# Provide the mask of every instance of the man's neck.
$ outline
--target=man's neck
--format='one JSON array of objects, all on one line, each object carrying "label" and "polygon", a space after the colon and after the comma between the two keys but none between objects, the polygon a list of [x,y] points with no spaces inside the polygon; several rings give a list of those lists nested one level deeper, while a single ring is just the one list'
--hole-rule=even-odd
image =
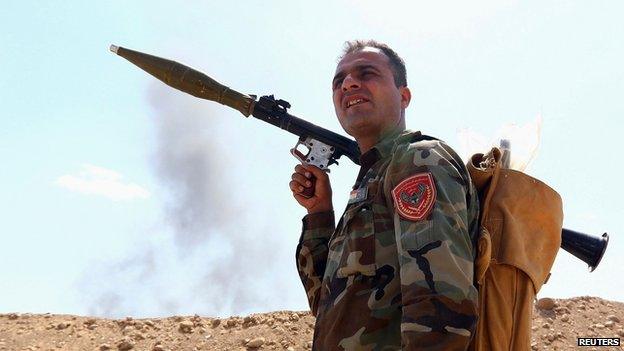
[{"label": "man's neck", "polygon": [[405,126],[395,126],[397,127],[382,132],[378,134],[372,135],[368,135],[364,137],[356,138],[361,154],[364,154],[389,135],[398,134],[405,130]]}]

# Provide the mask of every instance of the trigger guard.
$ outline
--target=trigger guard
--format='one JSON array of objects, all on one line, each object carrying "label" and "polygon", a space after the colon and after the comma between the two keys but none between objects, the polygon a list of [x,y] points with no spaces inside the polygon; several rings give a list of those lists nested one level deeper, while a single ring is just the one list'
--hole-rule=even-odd
[{"label": "trigger guard", "polygon": [[297,147],[290,149],[291,154],[298,160],[302,163],[305,163],[305,155],[303,155],[300,151],[295,148]]},{"label": "trigger guard", "polygon": [[[305,140],[299,139],[297,143],[290,151],[293,156],[303,164],[306,164],[306,159],[309,154],[310,154],[311,150],[312,149],[308,147],[305,142],[307,139]],[[307,154],[304,155],[302,152],[297,149],[300,145],[304,145],[308,150]]]},{"label": "trigger guard", "polygon": [[[306,139],[300,138],[294,149],[291,149],[291,153],[304,164],[313,165],[324,171],[329,172],[328,166],[336,162],[333,156],[335,149],[332,145],[329,145],[310,137],[304,138]],[[305,156],[296,148],[302,144],[309,150]]]}]

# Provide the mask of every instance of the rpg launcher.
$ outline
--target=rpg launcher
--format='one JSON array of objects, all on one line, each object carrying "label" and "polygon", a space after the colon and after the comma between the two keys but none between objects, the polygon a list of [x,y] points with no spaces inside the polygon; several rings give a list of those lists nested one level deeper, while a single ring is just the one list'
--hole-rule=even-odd
[{"label": "rpg launcher", "polygon": [[[246,117],[252,116],[299,136],[299,140],[290,152],[303,163],[314,165],[326,171],[331,164],[338,164],[337,160],[344,155],[359,166],[360,151],[357,143],[353,140],[291,115],[287,111],[291,104],[281,99],[276,100],[273,95],[262,96],[256,101],[256,96],[243,94],[227,87],[198,71],[177,62],[117,46],[111,45],[110,50],[134,64],[153,76],[174,88],[200,98],[211,100],[238,110]],[[562,233],[562,248],[586,262],[593,271],[601,260],[608,242],[608,237],[606,233],[599,238],[565,229]],[[314,186],[305,189],[303,195],[310,198],[313,194]],[[299,146],[303,146],[307,150],[305,154],[298,150]]]},{"label": "rpg launcher", "polygon": [[[200,98],[211,100],[238,110],[246,117],[252,116],[299,136],[299,140],[290,152],[303,163],[313,165],[327,172],[330,164],[338,164],[338,159],[343,155],[359,165],[360,150],[357,143],[353,140],[318,126],[289,114],[287,110],[290,106],[289,102],[279,99],[275,99],[273,95],[262,96],[256,101],[256,96],[243,94],[223,85],[204,74],[198,71],[177,62],[117,46],[111,45],[110,50],[129,61],[153,76],[174,88]],[[304,189],[303,195],[310,198],[313,194],[314,186]],[[301,152],[300,146],[307,152]]]}]

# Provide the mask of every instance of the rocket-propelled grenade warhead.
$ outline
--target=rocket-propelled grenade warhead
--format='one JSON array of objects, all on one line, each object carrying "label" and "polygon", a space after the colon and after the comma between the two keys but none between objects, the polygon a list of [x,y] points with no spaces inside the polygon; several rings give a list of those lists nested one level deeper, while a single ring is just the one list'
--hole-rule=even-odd
[{"label": "rocket-propelled grenade warhead", "polygon": [[153,76],[174,88],[197,97],[217,102],[235,109],[241,112],[244,116],[248,117],[253,111],[255,100],[253,97],[240,93],[223,85],[204,74],[180,63],[170,60],[113,45],[111,45],[110,50],[134,64]]}]

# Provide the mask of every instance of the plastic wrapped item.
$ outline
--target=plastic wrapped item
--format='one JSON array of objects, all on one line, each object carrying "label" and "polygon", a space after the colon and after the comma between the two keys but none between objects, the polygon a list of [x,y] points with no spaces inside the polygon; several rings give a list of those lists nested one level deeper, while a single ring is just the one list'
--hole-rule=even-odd
[{"label": "plastic wrapped item", "polygon": [[458,136],[460,144],[460,155],[467,162],[472,155],[478,153],[486,153],[493,147],[498,147],[503,153],[503,165],[515,170],[525,172],[533,159],[535,158],[540,142],[541,134],[542,118],[539,114],[535,120],[520,126],[514,123],[509,123],[504,125],[496,132],[492,138],[488,138],[470,129],[463,129],[458,132]]}]

